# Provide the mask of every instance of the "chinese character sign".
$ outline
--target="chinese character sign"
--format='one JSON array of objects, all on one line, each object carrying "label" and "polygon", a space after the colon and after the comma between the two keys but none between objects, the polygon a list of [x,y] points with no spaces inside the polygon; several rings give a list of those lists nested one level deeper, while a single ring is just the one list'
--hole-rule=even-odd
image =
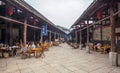
[{"label": "chinese character sign", "polygon": [[47,25],[43,25],[42,32],[42,36],[47,36]]}]

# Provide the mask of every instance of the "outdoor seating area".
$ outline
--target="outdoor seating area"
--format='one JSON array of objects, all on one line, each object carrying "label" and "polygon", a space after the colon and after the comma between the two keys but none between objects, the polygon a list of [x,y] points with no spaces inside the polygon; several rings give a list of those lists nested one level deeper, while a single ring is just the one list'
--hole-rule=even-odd
[{"label": "outdoor seating area", "polygon": [[20,47],[18,44],[12,46],[8,46],[7,44],[0,43],[0,57],[5,57],[6,58],[10,56],[15,56],[18,49],[19,51]]},{"label": "outdoor seating area", "polygon": [[[51,50],[47,52],[45,52],[45,56],[44,58],[40,58],[42,57],[35,59],[37,58],[32,57],[24,60],[19,57],[10,58],[6,59],[0,59],[0,72],[3,73],[119,73],[120,71],[120,67],[114,67],[110,65],[112,64],[110,64],[108,59],[108,55],[104,55],[99,53],[93,52],[91,53],[93,54],[87,54],[85,48],[82,49],[84,50],[76,49],[72,49],[68,44],[64,43],[59,45],[62,47],[58,47],[54,46],[49,48]],[[120,55],[119,57],[119,65],[120,63]]]},{"label": "outdoor seating area", "polygon": [[103,54],[106,54],[110,52],[111,50],[112,52],[111,46],[107,44],[103,44],[97,43],[98,44],[89,43],[89,48],[90,50],[99,52]]},{"label": "outdoor seating area", "polygon": [[15,45],[13,46],[9,46],[5,44],[2,44],[1,42],[0,47],[0,57],[3,58],[7,58],[17,56],[22,56],[20,57],[24,59],[25,58],[29,58],[33,56],[37,58],[40,57],[44,56],[44,52],[47,51],[49,51],[49,49],[51,46],[51,45],[55,46],[59,46],[60,44],[59,41],[55,42],[52,44],[51,44],[48,42],[43,42],[45,43],[39,42],[34,42],[36,43],[32,42],[28,42],[25,47],[24,45],[21,41],[20,44]]},{"label": "outdoor seating area", "polygon": [[[38,57],[43,56],[45,51],[49,51],[49,47],[54,46],[59,46],[60,42],[59,43],[59,39],[64,39],[64,35],[65,37],[67,34],[61,30],[56,26],[49,20],[37,11],[31,6],[28,4],[23,0],[16,0],[10,1],[4,0],[0,0],[0,9],[4,10],[0,12],[0,57],[3,58],[13,57],[17,56],[21,56],[21,58],[25,58],[33,56],[37,58]],[[6,10],[5,12],[3,11]]]},{"label": "outdoor seating area", "polygon": [[78,49],[79,48],[79,44],[75,43],[68,42],[68,46],[69,45],[75,49]]}]

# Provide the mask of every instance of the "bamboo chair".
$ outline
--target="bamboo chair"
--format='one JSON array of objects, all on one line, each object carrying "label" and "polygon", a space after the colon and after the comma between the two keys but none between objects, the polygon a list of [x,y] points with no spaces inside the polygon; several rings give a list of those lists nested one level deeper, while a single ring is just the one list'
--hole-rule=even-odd
[{"label": "bamboo chair", "polygon": [[51,45],[47,42],[48,43],[44,43],[42,47],[43,47],[44,50],[48,51],[50,46]]},{"label": "bamboo chair", "polygon": [[45,57],[44,51],[45,53],[45,48],[43,43],[40,43],[41,50],[40,53],[40,57]]},{"label": "bamboo chair", "polygon": [[22,42],[21,40],[20,45],[22,57],[24,59],[28,57],[30,58],[32,53],[33,54],[34,54],[31,47],[27,47],[29,46],[31,45],[29,45],[25,47]]}]

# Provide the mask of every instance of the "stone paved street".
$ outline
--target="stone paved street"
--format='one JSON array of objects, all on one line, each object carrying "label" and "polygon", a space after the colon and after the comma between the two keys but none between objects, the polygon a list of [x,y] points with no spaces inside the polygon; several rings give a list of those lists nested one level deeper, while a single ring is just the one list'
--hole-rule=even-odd
[{"label": "stone paved street", "polygon": [[25,59],[21,59],[20,57],[16,57],[5,59],[0,59],[0,73],[120,73],[120,67],[111,66],[109,63],[108,54],[104,55],[106,54],[101,54],[98,52],[93,52],[90,54],[86,53],[86,51],[84,50],[77,49],[73,49],[69,46],[66,44],[62,44],[58,47],[54,47],[56,46],[51,47],[50,50],[45,52],[45,58],[37,58],[33,57]]}]

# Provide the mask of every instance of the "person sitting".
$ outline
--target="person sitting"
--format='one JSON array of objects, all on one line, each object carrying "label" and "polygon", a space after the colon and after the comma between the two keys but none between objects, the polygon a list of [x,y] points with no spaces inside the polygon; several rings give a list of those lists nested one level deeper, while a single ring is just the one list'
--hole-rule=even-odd
[{"label": "person sitting", "polygon": [[35,45],[33,41],[31,48],[32,46],[33,49],[37,47]]},{"label": "person sitting", "polygon": [[97,51],[101,49],[102,44],[101,43],[97,43],[96,48],[97,46]]},{"label": "person sitting", "polygon": [[97,43],[93,43],[93,50],[96,51],[97,51]]},{"label": "person sitting", "polygon": [[74,49],[80,48],[78,47],[80,46],[76,43],[74,43],[74,47],[73,45]]}]

